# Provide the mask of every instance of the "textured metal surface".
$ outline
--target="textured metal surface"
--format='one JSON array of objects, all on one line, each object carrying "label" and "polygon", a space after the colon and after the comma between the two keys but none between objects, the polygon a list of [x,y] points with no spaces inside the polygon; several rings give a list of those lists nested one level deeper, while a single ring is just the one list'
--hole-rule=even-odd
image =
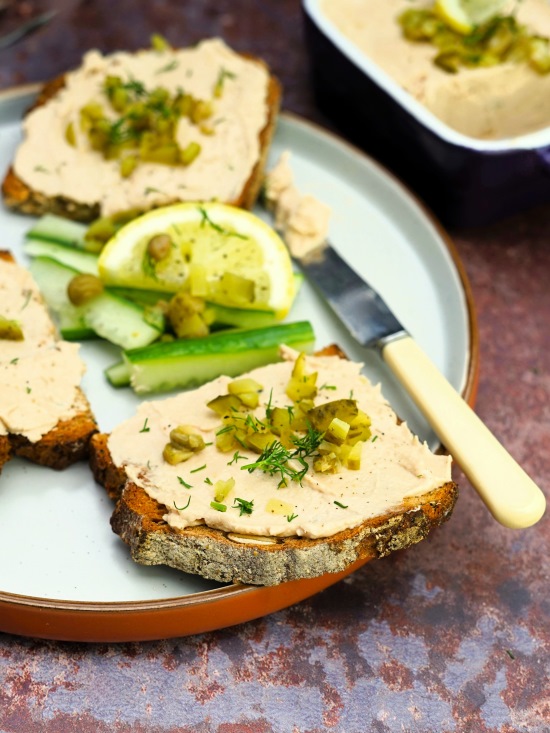
[{"label": "textured metal surface", "polygon": [[302,271],[318,290],[358,343],[365,346],[375,346],[385,339],[404,333],[404,329],[377,292],[354,271],[329,244],[313,257],[305,257],[299,261]]},{"label": "textured metal surface", "polygon": [[[114,645],[85,645],[45,642],[0,635],[0,733],[175,733],[320,733],[327,730],[337,733],[550,733],[550,533],[548,516],[531,530],[513,531],[496,525],[459,472],[455,473],[463,492],[451,521],[414,550],[368,565],[347,580],[308,601],[261,620],[238,627],[191,638],[153,643]],[[477,411],[548,495],[550,488],[550,211],[539,210],[487,229],[456,233],[454,238],[469,275],[476,299],[480,332],[481,366]],[[105,50],[146,44],[151,31],[163,32],[175,45],[192,42],[206,35],[220,34],[235,47],[263,55],[278,73],[286,89],[285,108],[324,123],[312,103],[298,1],[272,0],[256,4],[240,0],[135,3],[94,0],[64,12],[49,26],[0,56],[0,86],[41,79],[78,62],[82,50],[96,44]]]}]

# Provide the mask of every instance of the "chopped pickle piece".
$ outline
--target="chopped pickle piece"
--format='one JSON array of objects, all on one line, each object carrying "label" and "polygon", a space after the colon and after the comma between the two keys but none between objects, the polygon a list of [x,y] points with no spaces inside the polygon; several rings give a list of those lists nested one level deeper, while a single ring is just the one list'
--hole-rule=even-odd
[{"label": "chopped pickle piece", "polygon": [[210,283],[209,288],[209,294],[212,298],[237,307],[244,307],[249,306],[255,302],[256,290],[254,281],[237,274],[225,271],[217,281]]},{"label": "chopped pickle piece", "polygon": [[226,480],[219,480],[214,483],[214,498],[216,502],[223,502],[227,497],[235,485],[235,479],[232,477]]},{"label": "chopped pickle piece", "polygon": [[[128,178],[140,163],[147,162],[165,165],[191,165],[201,152],[200,142],[190,141],[183,150],[176,139],[179,120],[184,116],[202,132],[202,128],[208,129],[206,134],[214,134],[214,129],[205,122],[213,116],[214,108],[211,100],[197,99],[181,91],[172,96],[166,88],[158,87],[148,90],[139,80],[131,79],[124,81],[122,77],[110,74],[105,80],[103,90],[111,109],[106,109],[98,102],[91,102],[80,108],[80,129],[87,136],[90,146],[108,160],[119,159],[121,175]],[[76,133],[70,122],[65,131],[66,142],[76,146]]]},{"label": "chopped pickle piece", "polygon": [[174,332],[178,338],[200,338],[208,335],[210,329],[207,320],[206,305],[204,300],[184,291],[180,291],[170,299],[166,313],[169,322]]},{"label": "chopped pickle piece", "polygon": [[242,411],[244,406],[240,399],[235,395],[227,394],[225,395],[220,395],[207,403],[208,407],[221,416],[227,416],[236,411]]},{"label": "chopped pickle piece", "polygon": [[216,510],[222,512],[226,512],[227,510],[227,505],[224,504],[220,502],[214,501],[213,500],[210,504],[211,507]]},{"label": "chopped pickle piece", "polygon": [[337,473],[340,467],[340,461],[336,453],[332,452],[320,456],[314,460],[314,469],[321,473]]},{"label": "chopped pickle piece", "polygon": [[431,43],[438,50],[434,56],[434,64],[448,73],[457,73],[461,67],[480,68],[506,63],[526,63],[538,73],[543,74],[550,72],[550,42],[548,38],[531,33],[527,28],[519,23],[514,15],[497,15],[476,26],[470,32],[462,33],[453,29],[435,11],[426,9],[407,9],[398,18],[404,37],[413,42]]},{"label": "chopped pickle piece", "polygon": [[345,467],[351,470],[359,470],[361,465],[361,455],[364,442],[360,441],[351,446],[343,446],[342,457]]},{"label": "chopped pickle piece", "polygon": [[325,433],[325,440],[338,445],[344,444],[350,429],[350,424],[336,417],[331,420],[331,421]]},{"label": "chopped pickle piece", "polygon": [[257,407],[259,403],[259,395],[263,389],[261,385],[252,378],[234,380],[228,384],[228,392],[231,394],[237,395],[243,404],[248,408],[253,409]]},{"label": "chopped pickle piece", "polygon": [[355,400],[347,399],[340,399],[331,401],[319,406],[315,407],[307,413],[307,418],[315,429],[323,432],[327,430],[332,420],[337,418],[351,425],[353,421],[358,415],[358,408]]},{"label": "chopped pickle piece", "polygon": [[357,416],[351,421],[346,443],[353,444],[359,441],[367,441],[371,436],[371,429],[370,431],[371,421],[367,414],[360,410],[359,409]]},{"label": "chopped pickle piece", "polygon": [[176,465],[182,462],[186,461],[194,455],[193,451],[184,449],[178,448],[174,446],[169,442],[163,449],[163,457],[165,461],[171,465]]},{"label": "chopped pickle piece", "polygon": [[6,317],[0,315],[0,340],[20,341],[24,340],[24,335],[20,324],[15,320],[4,318]]},{"label": "chopped pickle piece", "polygon": [[190,142],[184,149],[180,151],[179,156],[179,160],[183,166],[188,166],[197,158],[201,151],[201,147],[199,143],[195,142]]},{"label": "chopped pickle piece", "polygon": [[204,449],[205,445],[204,439],[202,435],[197,429],[192,426],[186,425],[180,425],[170,431],[170,443],[177,448],[182,448],[194,452],[198,452]]}]

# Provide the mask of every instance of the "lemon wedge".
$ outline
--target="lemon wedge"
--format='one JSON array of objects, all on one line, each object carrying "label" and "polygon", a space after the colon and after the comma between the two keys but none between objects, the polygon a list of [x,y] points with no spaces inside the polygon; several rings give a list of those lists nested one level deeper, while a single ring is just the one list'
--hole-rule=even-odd
[{"label": "lemon wedge", "polygon": [[467,34],[471,32],[475,26],[480,24],[499,14],[506,13],[509,9],[511,5],[510,0],[436,0],[434,7],[435,12],[452,28],[456,31],[462,34]]},{"label": "lemon wedge", "polygon": [[274,311],[278,319],[284,318],[291,307],[295,294],[295,280],[289,253],[281,238],[268,224],[250,212],[225,204],[209,202],[176,204],[156,209],[133,220],[121,228],[107,243],[101,253],[98,264],[100,277],[106,285],[151,290],[169,294],[184,290],[204,299],[224,306]]}]

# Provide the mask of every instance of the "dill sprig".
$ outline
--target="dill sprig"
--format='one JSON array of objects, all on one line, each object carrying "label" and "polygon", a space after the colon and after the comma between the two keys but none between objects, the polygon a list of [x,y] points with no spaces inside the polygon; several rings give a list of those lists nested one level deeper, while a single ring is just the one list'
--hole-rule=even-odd
[{"label": "dill sprig", "polygon": [[[266,447],[255,462],[242,466],[242,470],[246,469],[250,473],[258,469],[271,476],[280,475],[278,489],[288,485],[288,479],[301,483],[310,466],[305,459],[315,453],[323,437],[323,433],[316,430],[309,424],[306,434],[301,437],[294,435],[292,441],[296,448],[295,450],[289,450],[279,441],[274,441]],[[296,460],[300,464],[300,469],[288,462]]]},{"label": "dill sprig", "polygon": [[200,224],[201,227],[206,224],[219,233],[225,236],[231,236],[246,240],[250,238],[246,235],[242,234],[223,227],[214,222],[210,217],[204,207],[198,207],[202,218]]}]

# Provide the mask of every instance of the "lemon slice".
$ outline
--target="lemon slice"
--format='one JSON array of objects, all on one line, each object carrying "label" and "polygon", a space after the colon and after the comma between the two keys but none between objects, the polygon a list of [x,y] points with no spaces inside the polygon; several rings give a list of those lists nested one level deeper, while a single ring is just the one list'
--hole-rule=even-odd
[{"label": "lemon slice", "polygon": [[277,318],[284,318],[291,307],[295,294],[295,283],[290,256],[281,238],[267,223],[248,211],[220,203],[183,203],[156,209],[135,219],[121,228],[102,250],[98,264],[100,277],[106,285],[153,290],[169,294],[184,289],[211,302],[226,306],[274,311]]},{"label": "lemon slice", "polygon": [[498,14],[505,13],[511,6],[510,0],[436,0],[434,7],[435,10],[446,23],[457,32],[464,34],[471,32],[475,26],[488,20],[492,17]]}]

